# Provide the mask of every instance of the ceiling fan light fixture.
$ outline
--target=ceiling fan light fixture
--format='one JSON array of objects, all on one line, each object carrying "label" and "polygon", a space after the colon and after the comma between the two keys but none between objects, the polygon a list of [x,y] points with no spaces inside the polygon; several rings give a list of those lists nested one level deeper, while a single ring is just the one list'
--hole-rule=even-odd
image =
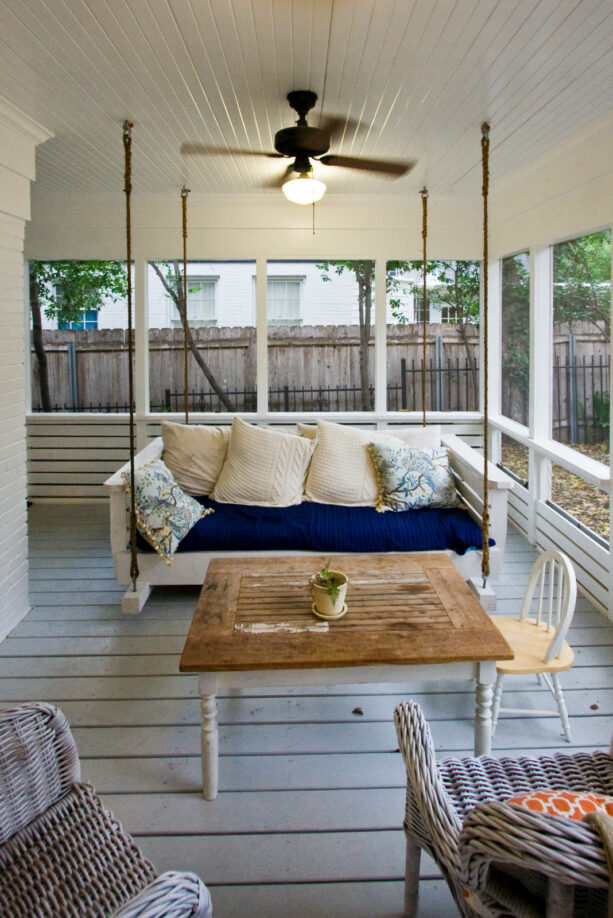
[{"label": "ceiling fan light fixture", "polygon": [[321,200],[326,191],[326,185],[321,180],[315,179],[311,173],[302,172],[298,177],[289,179],[282,186],[282,190],[285,196],[290,202],[302,205],[309,205]]}]

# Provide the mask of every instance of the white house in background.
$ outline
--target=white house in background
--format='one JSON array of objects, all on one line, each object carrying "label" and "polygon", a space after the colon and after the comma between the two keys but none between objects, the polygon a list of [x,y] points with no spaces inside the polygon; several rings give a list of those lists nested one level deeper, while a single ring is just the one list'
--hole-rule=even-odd
[{"label": "white house in background", "polygon": [[[358,287],[356,279],[349,270],[339,275],[332,270],[328,273],[330,281],[325,281],[316,261],[269,261],[267,300],[269,323],[276,325],[343,325],[358,324]],[[256,261],[200,261],[188,263],[188,317],[191,326],[244,327],[254,326],[256,318]],[[148,273],[148,311],[150,328],[179,327],[181,323],[177,309],[154,268],[150,266]],[[107,302],[99,312],[91,311],[84,315],[82,327],[107,329],[127,327],[127,314],[125,301]],[[417,272],[400,276],[393,297],[401,302],[403,314],[408,322],[422,322],[421,297],[408,292],[410,284],[421,282]],[[437,307],[429,307],[429,321],[434,323],[448,320]],[[393,324],[399,322],[392,312],[388,295],[387,322]],[[43,317],[43,328],[58,328],[56,320]],[[428,286],[434,285],[435,281],[429,277]],[[372,320],[374,324],[374,302]]]}]

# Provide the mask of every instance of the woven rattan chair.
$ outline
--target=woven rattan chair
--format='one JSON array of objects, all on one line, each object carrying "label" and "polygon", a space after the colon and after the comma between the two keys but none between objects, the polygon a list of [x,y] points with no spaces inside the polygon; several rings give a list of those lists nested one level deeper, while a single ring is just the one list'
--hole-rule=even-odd
[{"label": "woven rattan chair", "polygon": [[544,915],[554,918],[598,918],[607,914],[608,875],[604,851],[597,832],[586,823],[560,817],[542,815],[504,802],[514,795],[540,789],[590,790],[613,796],[613,758],[604,752],[561,754],[545,757],[445,759],[437,765],[430,730],[418,705],[410,701],[395,708],[395,723],[407,774],[407,790],[404,826],[406,843],[405,916],[417,915],[420,852],[422,848],[434,858],[447,882],[462,915],[501,918],[537,918]]},{"label": "woven rattan chair", "polygon": [[111,916],[118,918],[211,918],[209,890],[195,874],[169,872],[160,876],[87,784],[80,783],[80,767],[76,746],[65,717],[54,705],[33,703],[0,713],[0,914],[9,918],[79,918]]}]

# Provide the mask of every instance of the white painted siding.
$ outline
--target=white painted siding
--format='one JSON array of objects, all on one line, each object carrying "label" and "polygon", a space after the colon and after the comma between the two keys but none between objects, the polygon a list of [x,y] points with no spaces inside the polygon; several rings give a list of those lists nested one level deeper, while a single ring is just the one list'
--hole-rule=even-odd
[{"label": "white painted siding", "polygon": [[34,146],[49,135],[0,98],[0,168],[6,180],[0,183],[0,322],[2,329],[0,348],[0,544],[0,639],[22,619],[29,609],[27,576],[28,570],[26,511],[26,452],[25,429],[26,393],[24,330],[24,273],[23,244],[26,220],[29,215],[29,180],[34,177]]},{"label": "white painted siding", "polygon": [[[329,281],[322,281],[322,271],[317,267],[320,262],[304,261],[268,261],[267,273],[270,278],[290,276],[301,280],[300,317],[302,325],[333,325],[358,324],[358,285],[353,273],[347,270],[338,276],[332,267],[328,273]],[[188,276],[215,278],[215,324],[219,327],[253,327],[255,323],[255,281],[256,261],[228,262],[203,260],[188,262]],[[148,328],[169,328],[177,318],[176,309],[152,267],[148,271]],[[415,321],[414,297],[406,288],[409,283],[420,283],[420,273],[414,272],[403,277],[404,285],[387,297],[387,324],[396,323],[389,301],[392,295],[402,303],[403,311],[409,322]],[[113,301],[109,299],[98,313],[98,329],[127,328],[127,309],[125,300]],[[58,327],[57,320],[43,315],[43,328],[54,329]],[[440,322],[440,310],[431,308],[431,322]],[[435,286],[436,280],[429,276],[428,287]],[[373,296],[373,324],[374,320],[374,300]]]}]

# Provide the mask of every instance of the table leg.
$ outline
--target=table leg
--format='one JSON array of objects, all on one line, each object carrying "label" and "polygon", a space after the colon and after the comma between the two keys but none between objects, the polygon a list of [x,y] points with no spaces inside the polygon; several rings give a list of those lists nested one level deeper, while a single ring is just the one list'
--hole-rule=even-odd
[{"label": "table leg", "polygon": [[493,685],[496,674],[496,662],[488,661],[478,664],[476,692],[476,704],[474,728],[474,756],[491,755]]},{"label": "table leg", "polygon": [[218,790],[218,754],[219,746],[216,701],[216,678],[214,673],[200,673],[198,677],[198,684],[201,708],[201,748],[203,791],[203,797],[207,800],[212,800],[216,798]]}]

